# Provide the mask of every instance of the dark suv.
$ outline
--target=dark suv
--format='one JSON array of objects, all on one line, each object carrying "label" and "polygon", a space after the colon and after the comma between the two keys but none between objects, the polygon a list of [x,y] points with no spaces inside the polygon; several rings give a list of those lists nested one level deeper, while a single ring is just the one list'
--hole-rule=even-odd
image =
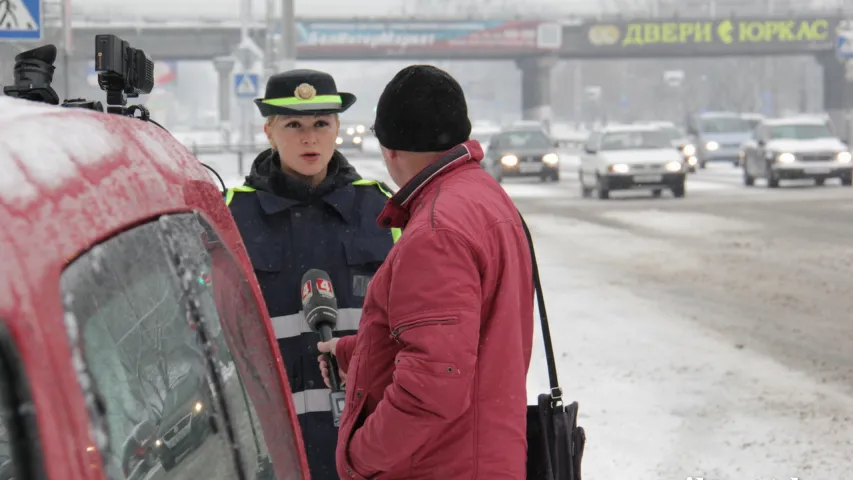
[{"label": "dark suv", "polygon": [[166,397],[161,421],[157,431],[156,449],[161,465],[165,471],[171,470],[175,465],[178,459],[203,444],[208,435],[212,432],[212,409],[214,408],[207,381],[203,374],[190,373],[182,379],[169,391]]},{"label": "dark suv", "polygon": [[559,181],[559,167],[560,158],[556,150],[556,144],[541,128],[519,127],[513,127],[503,130],[491,138],[482,166],[499,182],[508,177],[538,177],[543,181]]}]

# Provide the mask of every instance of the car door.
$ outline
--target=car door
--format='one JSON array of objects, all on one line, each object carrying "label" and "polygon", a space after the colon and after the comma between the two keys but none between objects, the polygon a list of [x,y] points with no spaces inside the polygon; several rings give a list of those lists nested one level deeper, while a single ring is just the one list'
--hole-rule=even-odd
[{"label": "car door", "polygon": [[583,184],[589,186],[594,184],[594,181],[597,170],[599,140],[601,136],[599,132],[592,132],[589,137],[581,153],[580,171]]},{"label": "car door", "polygon": [[740,166],[748,171],[749,169],[750,158],[754,155],[756,150],[760,133],[760,125],[758,125],[752,132],[750,139],[743,143],[741,147]]},{"label": "car door", "polygon": [[766,145],[769,138],[769,129],[763,125],[758,125],[755,130],[755,144],[748,158],[748,173],[754,177],[760,177],[764,175],[765,170]]},{"label": "car door", "polygon": [[[28,377],[15,341],[4,322],[0,318],[0,480],[31,479],[45,479],[47,471],[41,446],[43,440],[39,439],[38,425],[30,389],[31,382]],[[72,477],[71,471],[66,471],[66,476]]]}]

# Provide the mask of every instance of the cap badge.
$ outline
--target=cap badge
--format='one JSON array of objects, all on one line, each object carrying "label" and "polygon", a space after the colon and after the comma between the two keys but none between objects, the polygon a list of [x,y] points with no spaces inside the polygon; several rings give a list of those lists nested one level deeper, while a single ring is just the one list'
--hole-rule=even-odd
[{"label": "cap badge", "polygon": [[309,100],[313,98],[317,95],[317,91],[311,84],[303,83],[296,88],[294,93],[295,97],[301,100]]}]

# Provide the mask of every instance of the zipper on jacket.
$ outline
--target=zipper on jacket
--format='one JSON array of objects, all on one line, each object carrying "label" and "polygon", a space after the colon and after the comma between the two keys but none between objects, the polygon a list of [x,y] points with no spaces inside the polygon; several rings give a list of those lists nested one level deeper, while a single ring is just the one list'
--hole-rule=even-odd
[{"label": "zipper on jacket", "polygon": [[407,330],[424,326],[433,325],[449,324],[452,321],[448,319],[444,319],[442,320],[426,320],[422,321],[414,322],[400,326],[393,330],[390,337],[397,342],[400,343],[399,338],[400,334]]}]

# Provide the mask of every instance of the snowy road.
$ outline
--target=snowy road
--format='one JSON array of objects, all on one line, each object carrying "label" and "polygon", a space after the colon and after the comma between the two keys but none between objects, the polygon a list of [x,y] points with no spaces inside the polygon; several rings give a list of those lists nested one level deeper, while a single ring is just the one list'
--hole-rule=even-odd
[{"label": "snowy road", "polygon": [[[853,190],[832,184],[819,189],[808,184],[771,190],[762,185],[745,189],[735,168],[720,165],[690,176],[686,199],[652,199],[646,194],[621,193],[608,202],[581,198],[570,164],[560,184],[513,181],[504,185],[531,224],[541,265],[561,376],[569,398],[579,401],[588,441],[584,464],[586,478],[686,479],[691,476],[713,480],[770,479],[836,480],[850,477],[853,466],[853,282],[850,272],[853,261]],[[541,350],[538,343],[529,383],[531,397],[548,390]],[[381,161],[377,158],[352,158],[362,176],[388,180]],[[224,175],[233,183],[240,180],[235,170]]]}]

